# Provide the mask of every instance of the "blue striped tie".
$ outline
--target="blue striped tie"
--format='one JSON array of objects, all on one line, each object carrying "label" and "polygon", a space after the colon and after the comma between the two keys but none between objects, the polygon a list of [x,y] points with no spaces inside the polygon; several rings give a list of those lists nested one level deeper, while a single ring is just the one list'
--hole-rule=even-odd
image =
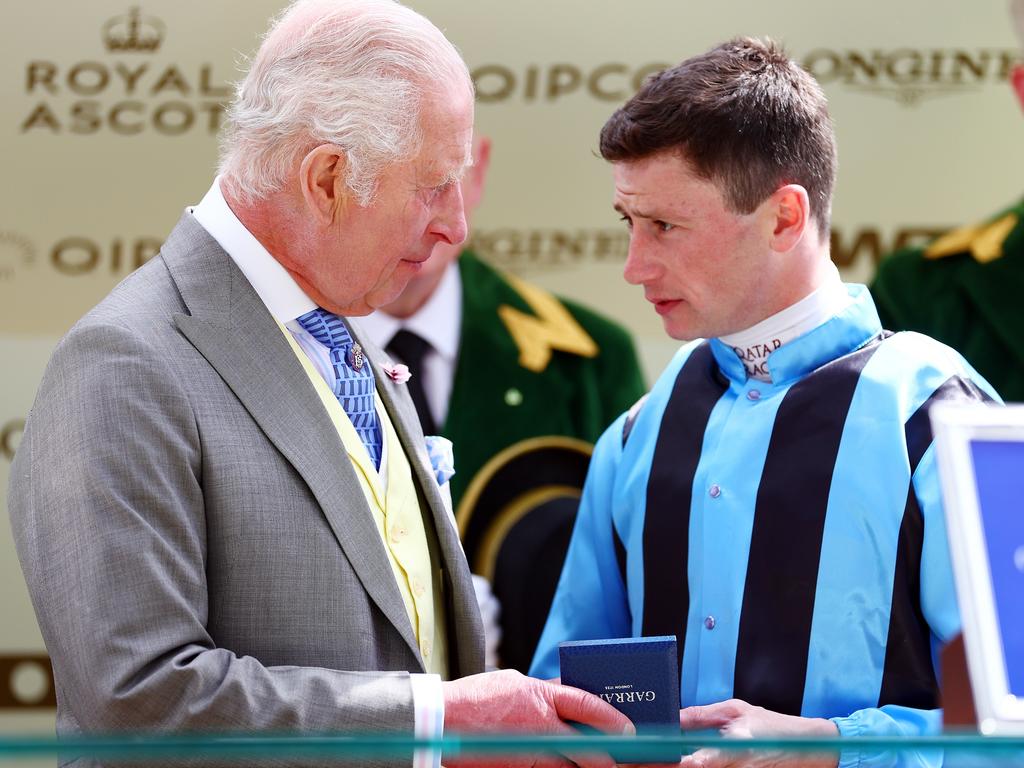
[{"label": "blue striped tie", "polygon": [[336,377],[333,389],[334,394],[350,419],[366,449],[375,468],[379,469],[382,449],[382,430],[374,404],[375,383],[370,363],[363,355],[361,348],[355,343],[341,318],[321,308],[317,308],[299,317],[297,322],[320,343],[329,349],[329,356]]}]

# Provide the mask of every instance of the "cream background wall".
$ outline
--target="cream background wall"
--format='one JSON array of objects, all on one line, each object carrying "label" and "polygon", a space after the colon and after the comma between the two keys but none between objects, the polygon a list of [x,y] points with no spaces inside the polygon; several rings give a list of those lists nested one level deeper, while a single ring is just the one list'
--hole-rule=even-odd
[{"label": "cream background wall", "polygon": [[[834,207],[833,257],[849,280],[869,281],[879,256],[897,243],[982,217],[1019,197],[1023,123],[1005,76],[1018,54],[1005,6],[999,2],[967,4],[959,0],[864,0],[858,3],[648,0],[626,3],[603,0],[475,0],[414,0],[411,4],[436,22],[462,50],[478,84],[477,127],[495,141],[488,191],[474,224],[473,244],[486,259],[567,296],[591,304],[628,326],[636,335],[649,379],[676,349],[638,290],[624,285],[620,275],[628,238],[611,207],[610,170],[595,154],[598,129],[644,74],[740,34],[774,36],[819,79],[828,94],[839,140],[840,172]],[[152,256],[187,204],[198,202],[210,184],[217,154],[216,129],[232,83],[280,1],[151,0],[135,9],[120,0],[42,1],[9,3],[0,32],[0,453],[0,498],[5,499],[11,458],[50,349],[71,324],[139,263]],[[15,660],[44,652],[5,522],[0,529],[0,673],[0,731],[53,730],[52,708],[33,706],[50,695],[41,668]]]}]

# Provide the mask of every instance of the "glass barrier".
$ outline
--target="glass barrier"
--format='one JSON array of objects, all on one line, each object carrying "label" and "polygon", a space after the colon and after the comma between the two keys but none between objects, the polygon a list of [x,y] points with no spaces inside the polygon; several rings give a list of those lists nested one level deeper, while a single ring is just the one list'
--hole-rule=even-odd
[{"label": "glass barrier", "polygon": [[968,733],[919,738],[771,739],[725,739],[713,734],[687,734],[627,737],[592,736],[450,735],[440,739],[418,739],[397,735],[307,734],[303,735],[199,734],[183,735],[125,734],[58,739],[51,736],[0,736],[0,765],[7,766],[26,761],[66,762],[78,757],[101,762],[168,765],[222,762],[249,766],[267,762],[303,765],[323,761],[332,764],[360,765],[368,761],[408,761],[416,749],[442,750],[443,759],[465,764],[484,757],[496,766],[512,762],[526,766],[537,756],[611,754],[621,763],[664,763],[667,749],[686,756],[696,753],[705,766],[863,766],[870,768],[923,766],[1024,766],[1024,737],[991,737]]}]

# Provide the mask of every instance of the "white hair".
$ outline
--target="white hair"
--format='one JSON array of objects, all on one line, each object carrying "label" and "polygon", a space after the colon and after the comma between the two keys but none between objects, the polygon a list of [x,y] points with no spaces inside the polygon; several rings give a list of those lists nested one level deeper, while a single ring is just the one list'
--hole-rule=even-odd
[{"label": "white hair", "polygon": [[295,162],[315,146],[334,143],[346,151],[346,183],[362,206],[372,199],[379,173],[390,164],[415,156],[421,141],[419,113],[425,95],[440,95],[460,80],[472,92],[468,69],[455,48],[429,20],[392,0],[296,0],[272,24],[230,106],[221,143],[220,173],[232,194],[248,204],[265,198],[283,187]]}]

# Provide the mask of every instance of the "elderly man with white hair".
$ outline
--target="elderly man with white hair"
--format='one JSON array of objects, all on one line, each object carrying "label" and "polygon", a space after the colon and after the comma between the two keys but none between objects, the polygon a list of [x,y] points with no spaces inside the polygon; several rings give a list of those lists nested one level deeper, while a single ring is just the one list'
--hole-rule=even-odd
[{"label": "elderly man with white hair", "polygon": [[[456,50],[428,20],[386,0],[299,0],[276,20],[239,87],[224,140],[220,175],[199,205],[186,210],[158,256],[120,284],[61,340],[46,371],[11,473],[9,507],[18,551],[54,669],[60,734],[130,730],[392,731],[427,736],[447,731],[568,731],[567,719],[621,733],[632,725],[597,697],[509,672],[483,674],[480,620],[467,567],[445,498],[443,448],[424,439],[406,386],[407,373],[362,339],[354,318],[392,301],[440,243],[458,244],[466,234],[460,180],[470,157],[473,111],[472,81]],[[581,765],[610,765],[607,758],[588,757]]]}]

